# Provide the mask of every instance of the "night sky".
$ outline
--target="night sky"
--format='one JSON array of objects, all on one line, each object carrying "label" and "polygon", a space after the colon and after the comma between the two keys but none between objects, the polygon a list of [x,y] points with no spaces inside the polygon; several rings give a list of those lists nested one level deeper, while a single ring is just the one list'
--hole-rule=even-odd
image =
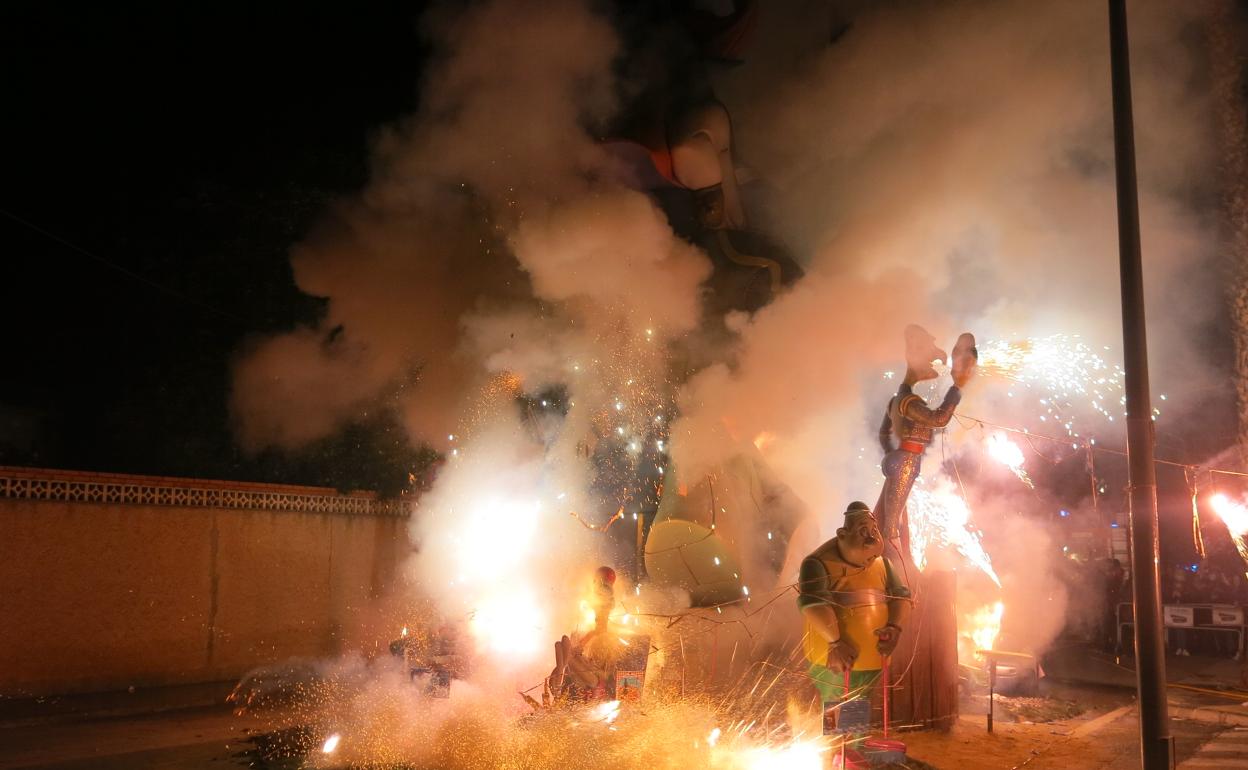
[{"label": "night sky", "polygon": [[362,425],[293,457],[242,455],[233,445],[227,410],[230,360],[251,335],[284,330],[315,318],[323,304],[294,288],[287,253],[332,202],[361,189],[367,177],[369,139],[378,127],[415,109],[423,48],[418,32],[419,4],[404,3],[330,9],[304,4],[235,4],[217,2],[142,6],[7,4],[0,13],[5,160],[0,234],[6,277],[0,288],[6,346],[0,385],[0,464],[353,486],[391,487],[414,453],[395,424]]}]

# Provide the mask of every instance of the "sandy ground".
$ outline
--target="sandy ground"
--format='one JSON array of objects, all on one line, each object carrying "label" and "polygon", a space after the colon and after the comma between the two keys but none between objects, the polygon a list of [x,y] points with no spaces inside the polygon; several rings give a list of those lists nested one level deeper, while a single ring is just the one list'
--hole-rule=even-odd
[{"label": "sandy ground", "polygon": [[[941,770],[1011,770],[1025,767],[1031,770],[1053,770],[1075,768],[1094,770],[1126,770],[1140,767],[1138,723],[1133,702],[1107,710],[1097,709],[1078,718],[1045,724],[995,723],[993,735],[987,734],[984,716],[963,714],[950,732],[915,732],[899,736],[907,743],[909,756]],[[1201,722],[1172,720],[1172,731],[1176,745],[1176,758],[1179,763],[1192,756],[1201,745],[1226,728]]]},{"label": "sandy ground", "polygon": [[[143,770],[193,770],[201,768],[220,770],[247,766],[254,725],[226,713],[204,710],[182,714],[25,728],[0,735],[4,748],[0,761],[0,769],[35,768],[42,770]],[[1137,723],[1131,704],[1098,709],[1075,719],[1048,724],[996,723],[994,735],[986,732],[983,715],[963,715],[951,732],[910,732],[900,736],[908,744],[909,756],[939,770],[1007,770],[1026,767],[1030,770],[1054,770],[1072,768],[1096,770],[1125,770],[1139,767]],[[1178,757],[1181,762],[1223,728],[1205,723],[1174,721]]]}]

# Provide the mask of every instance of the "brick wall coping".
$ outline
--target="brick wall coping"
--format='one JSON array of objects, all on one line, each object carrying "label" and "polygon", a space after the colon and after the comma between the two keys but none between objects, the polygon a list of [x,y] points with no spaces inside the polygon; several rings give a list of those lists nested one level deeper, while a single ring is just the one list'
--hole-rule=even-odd
[{"label": "brick wall coping", "polygon": [[247,510],[397,516],[407,516],[408,500],[380,500],[374,492],[358,491],[342,494],[331,488],[201,479],[0,466],[0,498],[72,502],[218,508]]}]

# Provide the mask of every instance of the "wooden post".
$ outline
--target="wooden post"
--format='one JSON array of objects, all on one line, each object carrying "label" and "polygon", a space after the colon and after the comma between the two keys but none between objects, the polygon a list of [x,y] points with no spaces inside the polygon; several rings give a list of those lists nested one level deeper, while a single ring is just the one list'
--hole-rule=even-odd
[{"label": "wooden post", "polygon": [[958,704],[957,679],[957,631],[955,597],[955,573],[948,571],[930,571],[926,574],[919,574],[912,564],[909,573],[910,587],[917,597],[916,608],[892,658],[893,686],[890,719],[900,725],[916,725],[944,730],[950,729],[956,720]]},{"label": "wooden post", "polygon": [[635,562],[634,579],[638,584],[642,581],[645,567],[644,560],[644,515],[640,510],[634,514],[636,518],[635,547]]},{"label": "wooden post", "polygon": [[997,663],[995,658],[989,657],[989,689],[988,702],[987,725],[987,731],[990,735],[993,731],[994,701],[995,684],[997,669]]}]

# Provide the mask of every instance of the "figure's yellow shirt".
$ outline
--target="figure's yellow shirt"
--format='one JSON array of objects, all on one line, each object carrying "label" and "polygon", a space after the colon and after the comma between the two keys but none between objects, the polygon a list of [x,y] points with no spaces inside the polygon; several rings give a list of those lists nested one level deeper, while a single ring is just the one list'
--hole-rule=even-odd
[{"label": "figure's yellow shirt", "polygon": [[[909,590],[896,579],[885,558],[880,556],[861,568],[843,561],[833,539],[810,555],[802,565],[799,605],[824,604],[833,607],[842,636],[852,643],[859,652],[853,670],[874,670],[882,667],[882,659],[876,647],[877,639],[874,632],[888,623],[888,600],[908,597]],[[804,623],[803,649],[808,662],[826,666],[829,646],[807,619]]]}]

